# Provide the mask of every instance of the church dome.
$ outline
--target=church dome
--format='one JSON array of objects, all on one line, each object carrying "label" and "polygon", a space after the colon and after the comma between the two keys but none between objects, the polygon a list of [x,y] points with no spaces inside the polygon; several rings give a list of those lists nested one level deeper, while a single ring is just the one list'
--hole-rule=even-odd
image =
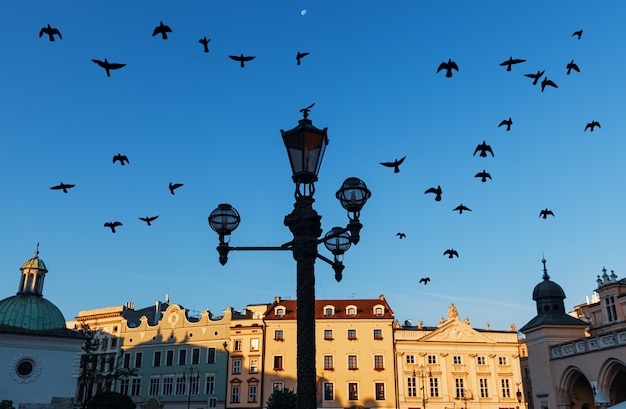
[{"label": "church dome", "polygon": [[6,326],[12,329],[30,331],[41,331],[61,329],[66,327],[65,319],[62,313],[53,303],[42,297],[28,294],[19,294],[0,301],[0,327]]},{"label": "church dome", "polygon": [[550,298],[558,298],[562,299],[566,298],[565,294],[561,286],[554,282],[549,279],[546,273],[543,278],[543,281],[535,286],[533,293],[532,299],[536,301],[541,299]]}]

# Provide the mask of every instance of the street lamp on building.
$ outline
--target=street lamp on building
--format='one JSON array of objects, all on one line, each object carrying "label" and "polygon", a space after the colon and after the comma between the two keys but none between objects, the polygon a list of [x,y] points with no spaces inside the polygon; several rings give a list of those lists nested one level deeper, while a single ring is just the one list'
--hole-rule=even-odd
[{"label": "street lamp on building", "polygon": [[198,393],[199,381],[200,373],[193,368],[194,367],[190,367],[183,372],[183,382],[188,383],[188,396],[187,409],[190,409],[190,405],[192,390],[192,386],[194,390],[193,393],[196,394]]},{"label": "street lamp on building", "polygon": [[459,397],[458,395],[455,399],[460,400],[462,400],[464,403],[463,409],[467,409],[467,401],[473,399],[471,391],[468,391],[464,389],[461,389],[460,392],[461,392]]},{"label": "street lamp on building", "polygon": [[[240,223],[239,213],[229,204],[220,204],[210,215],[208,219],[210,227],[217,232],[219,237],[218,251],[220,264],[226,265],[229,251],[244,250],[290,250],[297,263],[297,306],[297,409],[317,409],[316,389],[315,348],[315,286],[314,263],[319,259],[331,265],[337,281],[341,281],[343,268],[343,253],[352,245],[358,243],[362,225],[359,221],[360,211],[371,195],[364,182],[354,177],[346,179],[336,194],[343,208],[347,210],[349,220],[346,227],[334,227],[321,239],[321,217],[312,207],[316,181],[325,149],[328,142],[327,129],[317,129],[308,118],[311,106],[300,110],[304,115],[295,128],[281,132],[292,170],[292,178],[295,184],[295,202],[293,211],[285,217],[284,224],[293,233],[293,240],[278,246],[246,247],[234,247],[229,244],[231,234]],[[317,248],[322,242],[333,255],[333,260],[318,253]]]},{"label": "street lamp on building", "polygon": [[[422,409],[426,409],[426,405],[428,401],[426,394],[426,388],[425,381],[426,377],[432,378],[432,373],[430,367],[421,364],[416,368],[419,372],[419,376],[421,380],[421,385],[422,405]],[[413,370],[413,377],[417,377],[417,372],[415,367]]]}]

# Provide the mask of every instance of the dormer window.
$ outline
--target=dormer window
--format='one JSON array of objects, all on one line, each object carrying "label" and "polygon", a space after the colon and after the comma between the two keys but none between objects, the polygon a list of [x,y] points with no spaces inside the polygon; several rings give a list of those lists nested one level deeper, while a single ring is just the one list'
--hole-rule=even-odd
[{"label": "dormer window", "polygon": [[356,316],[357,314],[357,308],[354,306],[350,306],[346,308],[346,315],[351,316]]},{"label": "dormer window", "polygon": [[275,314],[278,316],[284,316],[286,311],[284,307],[277,307],[275,310]]},{"label": "dormer window", "polygon": [[325,305],[323,312],[324,310],[324,316],[332,316],[335,314],[335,310],[334,306],[330,305],[326,306]]},{"label": "dormer window", "polygon": [[384,314],[384,308],[381,306],[378,306],[374,307],[374,315],[377,316],[383,316]]}]

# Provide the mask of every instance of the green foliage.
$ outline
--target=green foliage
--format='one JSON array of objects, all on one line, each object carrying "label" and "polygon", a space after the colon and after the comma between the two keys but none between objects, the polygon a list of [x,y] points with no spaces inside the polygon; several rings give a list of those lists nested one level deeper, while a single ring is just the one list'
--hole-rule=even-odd
[{"label": "green foliage", "polygon": [[87,409],[135,409],[136,405],[129,396],[124,395],[120,393],[116,392],[105,391],[97,394],[90,400],[87,406]]},{"label": "green foliage", "polygon": [[285,388],[282,390],[274,390],[270,396],[267,402],[267,409],[293,409],[296,407],[297,395],[291,390]]},{"label": "green foliage", "polygon": [[2,400],[0,403],[0,409],[15,409],[15,407],[13,405],[13,401],[9,400]]}]

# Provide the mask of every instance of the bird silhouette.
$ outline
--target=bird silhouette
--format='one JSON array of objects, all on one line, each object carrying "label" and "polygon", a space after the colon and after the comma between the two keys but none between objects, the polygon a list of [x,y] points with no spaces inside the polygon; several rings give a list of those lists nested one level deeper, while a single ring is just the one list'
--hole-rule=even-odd
[{"label": "bird silhouette", "polygon": [[114,221],[116,222],[108,222],[104,223],[104,227],[108,227],[111,229],[112,233],[116,233],[116,227],[122,226],[122,223],[118,221]]},{"label": "bird silhouette", "polygon": [[69,189],[75,187],[75,185],[73,184],[64,184],[62,181],[60,184],[49,188],[52,190],[61,190],[65,193],[68,193],[67,189]]},{"label": "bird silhouette", "polygon": [[546,77],[542,80],[541,85],[541,92],[544,92],[545,87],[547,86],[551,86],[555,88],[559,88],[558,87],[552,80],[550,80]]},{"label": "bird silhouette", "polygon": [[59,39],[62,39],[62,36],[59,30],[56,28],[51,27],[49,23],[46,27],[42,27],[39,33],[39,35],[40,39],[43,35],[43,34],[47,34],[49,37],[49,41],[55,41],[54,35],[58,35]]},{"label": "bird silhouette", "polygon": [[396,173],[400,172],[399,166],[403,163],[406,157],[407,156],[405,156],[400,159],[397,159],[393,162],[381,162],[380,164],[387,167],[393,167],[394,169],[394,173]]},{"label": "bird silhouette", "polygon": [[437,196],[435,196],[435,201],[441,201],[441,198],[442,190],[440,186],[437,186],[437,188],[432,187],[428,189],[423,193],[427,194],[429,193],[433,193]]},{"label": "bird silhouette", "polygon": [[443,62],[438,66],[437,73],[438,73],[442,70],[446,70],[446,72],[445,76],[449,78],[452,77],[452,71],[453,69],[457,71],[457,73],[459,69],[458,66],[455,62],[450,59],[449,58],[448,62]]},{"label": "bird silhouette", "polygon": [[93,62],[97,64],[101,67],[105,69],[107,76],[110,77],[110,70],[122,68],[122,67],[126,66],[126,64],[118,63],[109,63],[106,57],[104,61],[103,61],[95,59],[92,59]]},{"label": "bird silhouette", "polygon": [[498,126],[499,127],[505,125],[507,126],[506,131],[510,131],[512,123],[513,123],[511,118],[510,116],[508,120],[502,120]]},{"label": "bird silhouette", "polygon": [[475,177],[477,177],[481,178],[481,182],[486,182],[486,179],[489,178],[490,180],[492,179],[490,174],[484,170],[483,171],[476,174]]},{"label": "bird silhouette", "polygon": [[443,255],[448,255],[448,256],[451,260],[455,255],[458,259],[459,256],[457,251],[453,249],[448,249],[444,251]]},{"label": "bird silhouette", "polygon": [[571,35],[573,36],[577,36],[578,38],[578,40],[580,40],[583,33],[583,32],[582,28],[581,30],[576,31]]},{"label": "bird silhouette", "polygon": [[155,220],[159,217],[157,214],[156,216],[141,218],[143,217],[139,217],[139,219],[147,223],[148,226],[151,226],[151,222]]},{"label": "bird silhouette", "polygon": [[199,40],[199,43],[203,44],[205,54],[209,52],[208,44],[211,40],[212,39],[207,39],[205,35],[203,38]]},{"label": "bird silhouette", "polygon": [[399,232],[395,235],[397,236],[401,239],[405,238],[406,236],[406,234],[404,233]]},{"label": "bird silhouette", "polygon": [[508,60],[503,62],[498,65],[503,66],[507,66],[506,72],[507,71],[511,71],[511,67],[513,64],[517,64],[522,63],[526,61],[525,59],[513,59],[511,56]]},{"label": "bird silhouette", "polygon": [[419,283],[424,283],[422,284],[427,285],[430,280],[430,278],[428,277],[424,277],[419,280]]},{"label": "bird silhouette", "polygon": [[601,128],[600,124],[599,122],[594,120],[594,121],[591,122],[586,124],[584,131],[585,131],[588,129],[590,129],[591,132],[593,132],[595,127]]},{"label": "bird silhouette", "polygon": [[471,211],[471,209],[467,207],[462,204],[460,204],[460,205],[453,209],[453,211],[458,211],[460,215],[461,213],[462,215],[463,211]]},{"label": "bird silhouette", "polygon": [[566,74],[569,75],[570,75],[572,69],[576,71],[576,72],[580,72],[580,70],[577,64],[574,63],[574,60],[571,60],[566,66],[567,70]]},{"label": "bird silhouette", "polygon": [[489,152],[492,156],[493,158],[494,154],[493,151],[490,145],[486,144],[485,140],[481,144],[477,145],[477,146],[473,155],[474,157],[476,153],[480,151],[480,157],[487,157],[487,152]]},{"label": "bird silhouette", "polygon": [[539,217],[543,217],[543,219],[547,219],[547,216],[550,215],[554,217],[554,213],[550,210],[546,208],[546,209],[540,211]]},{"label": "bird silhouette", "polygon": [[127,164],[129,161],[126,155],[122,155],[118,153],[118,154],[113,157],[113,163],[116,163],[114,162],[119,161],[122,166],[124,166],[126,161]]},{"label": "bird silhouette", "polygon": [[545,70],[541,70],[543,71],[537,71],[537,73],[535,74],[524,74],[524,76],[535,79],[534,80],[533,83],[533,85],[537,85],[539,79],[545,72]]},{"label": "bird silhouette", "polygon": [[315,102],[308,106],[299,110],[303,115],[304,119],[307,119],[310,111],[311,111],[311,109],[315,104]]},{"label": "bird silhouette", "polygon": [[168,38],[167,33],[169,32],[171,33],[172,31],[170,27],[166,25],[161,21],[160,20],[160,24],[153,30],[152,36],[156,36],[157,34],[161,34],[163,40],[169,39]]},{"label": "bird silhouette", "polygon": [[250,61],[254,59],[256,57],[254,56],[244,56],[242,53],[240,56],[236,56],[230,55],[229,56],[232,60],[239,61],[240,63],[241,68],[244,68],[245,64],[246,61]]},{"label": "bird silhouette", "polygon": [[309,55],[309,52],[304,52],[302,53],[298,51],[296,58],[297,62],[297,65],[301,65],[301,58],[305,57],[305,56]]},{"label": "bird silhouette", "polygon": [[180,187],[184,186],[183,185],[182,183],[171,183],[170,181],[169,185],[169,189],[172,195],[175,195],[175,193],[174,191]]}]

